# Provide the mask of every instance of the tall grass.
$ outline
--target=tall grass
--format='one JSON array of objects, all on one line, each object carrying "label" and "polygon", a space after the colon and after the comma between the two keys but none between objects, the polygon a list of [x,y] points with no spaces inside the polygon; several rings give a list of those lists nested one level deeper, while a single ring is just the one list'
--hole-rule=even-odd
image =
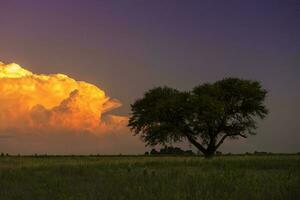
[{"label": "tall grass", "polygon": [[206,160],[200,157],[83,157],[0,157],[0,200],[36,200],[58,200],[62,199],[79,200],[91,200],[96,199],[107,200],[111,199],[115,200],[128,199],[139,200],[162,199],[166,200],[173,199],[183,200],[188,199],[265,199],[300,199],[300,156],[274,156],[237,156],[217,157],[210,160]]}]

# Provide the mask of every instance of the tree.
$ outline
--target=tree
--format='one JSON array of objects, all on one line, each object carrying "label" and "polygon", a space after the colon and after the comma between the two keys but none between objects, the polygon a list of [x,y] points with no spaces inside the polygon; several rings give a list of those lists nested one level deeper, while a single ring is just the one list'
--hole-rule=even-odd
[{"label": "tree", "polygon": [[128,126],[134,131],[134,135],[140,135],[143,141],[149,146],[153,146],[159,144],[165,145],[172,142],[178,142],[188,140],[192,144],[207,157],[211,157],[226,139],[236,139],[240,137],[246,138],[250,135],[254,135],[256,127],[256,120],[265,118],[268,112],[267,108],[265,107],[264,102],[267,92],[258,81],[245,80],[236,78],[227,78],[211,84],[207,83],[195,87],[192,91],[186,92],[182,92],[172,88],[166,87],[157,87],[146,92],[143,98],[136,100],[131,106],[132,113],[130,117]]}]

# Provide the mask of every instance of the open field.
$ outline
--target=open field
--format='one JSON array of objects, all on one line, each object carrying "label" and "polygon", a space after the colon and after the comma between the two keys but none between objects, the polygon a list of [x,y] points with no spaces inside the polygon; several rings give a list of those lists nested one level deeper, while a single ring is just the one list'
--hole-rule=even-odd
[{"label": "open field", "polygon": [[283,199],[300,199],[300,155],[272,155],[270,156],[224,156],[206,160],[200,157],[128,157],[124,156],[114,157],[8,157],[0,157],[0,200],[21,200],[25,199],[32,200],[51,200],[68,199],[72,200],[113,199],[134,199],[139,200],[176,199],[180,200],[189,199]]}]

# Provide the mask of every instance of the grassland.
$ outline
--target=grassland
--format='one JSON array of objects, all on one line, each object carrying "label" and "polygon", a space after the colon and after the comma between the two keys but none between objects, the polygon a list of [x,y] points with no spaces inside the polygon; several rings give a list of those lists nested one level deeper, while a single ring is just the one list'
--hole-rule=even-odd
[{"label": "grassland", "polygon": [[0,158],[0,200],[58,200],[62,199],[71,200],[90,200],[97,199],[106,200],[110,199],[117,200],[125,200],[129,199],[138,200],[165,200],[176,199],[180,200],[191,199],[237,199],[241,200],[254,199],[300,199],[300,155],[294,155],[274,156],[223,156],[208,160],[198,157],[128,157],[124,156],[116,157],[13,157],[5,156]]}]

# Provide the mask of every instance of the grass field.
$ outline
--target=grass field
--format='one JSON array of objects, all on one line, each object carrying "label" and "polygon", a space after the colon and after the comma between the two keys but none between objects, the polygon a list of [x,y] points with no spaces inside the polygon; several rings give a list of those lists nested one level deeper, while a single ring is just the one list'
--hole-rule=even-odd
[{"label": "grass field", "polygon": [[173,199],[183,200],[188,199],[252,199],[264,199],[268,200],[275,199],[300,199],[300,155],[273,156],[224,156],[206,160],[200,157],[128,157],[124,156],[112,157],[0,157],[0,200],[58,200],[62,199],[77,200],[105,199],[121,200],[133,199],[140,200],[146,200],[150,199],[157,200],[162,199],[166,200]]}]

